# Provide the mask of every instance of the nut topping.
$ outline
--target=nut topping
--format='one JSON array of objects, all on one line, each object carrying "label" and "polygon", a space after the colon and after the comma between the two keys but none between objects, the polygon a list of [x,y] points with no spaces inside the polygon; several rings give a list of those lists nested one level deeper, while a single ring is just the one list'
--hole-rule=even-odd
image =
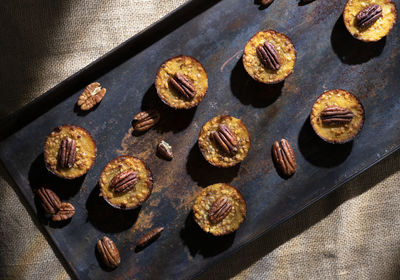
[{"label": "nut topping", "polygon": [[382,16],[382,9],[380,5],[376,4],[371,4],[359,12],[356,16],[357,25],[361,28],[367,28],[369,27],[378,20],[378,18]]},{"label": "nut topping", "polygon": [[157,227],[148,232],[146,235],[141,238],[137,244],[137,248],[139,249],[143,248],[147,246],[154,241],[159,238],[164,229],[163,227]]},{"label": "nut topping", "polygon": [[177,73],[173,76],[169,77],[169,81],[178,92],[187,99],[191,99],[194,97],[196,93],[195,88],[191,81],[185,76],[183,74]]},{"label": "nut topping", "polygon": [[268,68],[276,71],[280,69],[281,65],[281,61],[280,56],[274,45],[268,42],[264,42],[264,44],[257,47],[256,51],[258,56],[260,59],[263,65]]},{"label": "nut topping", "polygon": [[157,151],[159,155],[163,157],[163,158],[167,160],[171,160],[173,159],[173,155],[172,148],[168,143],[163,140],[162,140],[157,147]]},{"label": "nut topping", "polygon": [[52,220],[55,221],[63,221],[72,218],[72,215],[73,217],[75,213],[75,209],[74,207],[71,203],[63,202],[62,202],[60,207],[57,213],[56,213],[52,216]]},{"label": "nut topping", "polygon": [[209,219],[212,224],[215,224],[223,220],[230,212],[232,208],[232,204],[229,202],[227,197],[223,196],[218,199],[214,202],[210,208],[208,213]]},{"label": "nut topping", "polygon": [[214,139],[219,145],[222,150],[228,154],[233,155],[237,152],[238,148],[238,143],[237,139],[235,135],[226,125],[222,124],[221,123],[218,127],[218,131],[212,133]]},{"label": "nut topping", "polygon": [[113,178],[110,183],[110,187],[112,188],[115,193],[119,193],[126,192],[134,188],[139,178],[138,179],[138,174],[131,169],[130,169],[120,173]]},{"label": "nut topping", "polygon": [[134,130],[137,131],[141,132],[149,130],[152,127],[159,121],[160,117],[160,115],[158,111],[154,109],[149,110],[138,113],[133,119],[134,123]]},{"label": "nut topping", "polygon": [[87,86],[79,97],[77,103],[81,110],[89,110],[99,103],[100,103],[106,93],[106,88],[101,88],[101,85],[97,82],[93,82],[95,83],[92,83]]},{"label": "nut topping", "polygon": [[292,148],[290,144],[287,140],[283,139],[281,139],[280,144],[277,140],[273,144],[272,150],[273,158],[277,166],[280,170],[285,176],[292,176],[296,171],[296,166],[297,168],[295,156]]},{"label": "nut topping", "polygon": [[62,141],[61,142],[59,151],[58,156],[58,163],[61,168],[70,168],[74,165],[76,157],[76,141],[68,137],[64,137]]},{"label": "nut topping", "polygon": [[48,215],[53,215],[59,210],[61,206],[61,202],[58,196],[51,190],[47,188],[42,187],[38,189],[37,193],[41,201],[41,204],[45,211]]},{"label": "nut topping", "polygon": [[349,123],[353,119],[354,115],[352,111],[348,109],[337,106],[330,106],[321,111],[320,117],[323,124],[334,124]]},{"label": "nut topping", "polygon": [[97,249],[100,255],[102,260],[105,265],[111,268],[116,268],[120,263],[120,257],[119,252],[114,242],[109,238],[105,236],[102,239],[97,241]]}]

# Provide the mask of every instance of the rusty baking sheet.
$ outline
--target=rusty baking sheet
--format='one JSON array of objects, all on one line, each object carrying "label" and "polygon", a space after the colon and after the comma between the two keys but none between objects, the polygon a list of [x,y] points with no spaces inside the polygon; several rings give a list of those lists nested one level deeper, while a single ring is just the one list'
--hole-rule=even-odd
[{"label": "rusty baking sheet", "polygon": [[[215,3],[200,0],[191,2],[154,26],[135,37],[47,93],[17,113],[3,124],[0,157],[20,190],[77,277],[81,279],[184,279],[192,277],[300,211],[399,148],[400,142],[399,97],[400,47],[399,24],[395,27],[387,38],[375,43],[367,44],[355,41],[345,29],[340,15],[346,0],[318,1],[303,5],[291,0],[276,1],[266,9],[261,9],[251,1],[225,0]],[[343,88],[358,96],[366,109],[366,121],[361,134],[352,142],[342,145],[332,145],[322,142],[313,132],[309,123],[309,113],[314,100],[326,89]],[[110,207],[99,197],[98,176],[108,160],[123,154],[131,154],[144,159],[154,174],[154,191],[150,198],[140,209],[123,212]],[[98,146],[98,155],[94,167],[85,177],[71,181],[57,179],[44,169],[42,149],[46,135],[56,126],[67,123],[82,126],[91,132]],[[241,60],[241,50],[251,35],[264,28],[271,28],[288,35],[297,49],[298,57],[294,72],[285,82],[272,86],[264,86],[256,83],[245,73]],[[191,55],[201,61],[209,75],[209,92],[198,108],[185,111],[175,111],[162,104],[156,95],[153,83],[158,66],[168,58],[181,54]],[[235,234],[219,238],[212,237],[202,233],[194,223],[191,214],[191,207],[196,194],[204,187],[215,182],[228,182],[242,192],[248,204],[247,219]],[[220,114],[230,114],[242,119],[250,131],[252,144],[248,157],[235,168],[219,169],[211,166],[202,158],[196,142],[200,127],[209,119]],[[31,191],[42,184],[53,185],[61,197],[75,205],[77,213],[69,223],[61,224],[47,223]],[[270,151],[273,141],[284,137],[293,144],[299,167],[297,173],[287,181],[277,174],[271,160]],[[112,238],[120,249],[122,263],[115,271],[106,271],[98,262],[95,252],[95,241],[105,234]],[[96,109],[86,114],[80,114],[74,104],[84,86],[93,81],[99,81],[107,90],[107,95]],[[156,128],[142,135],[132,135],[131,121],[135,113],[147,107],[158,107],[162,113],[162,120]],[[165,227],[163,234],[156,242],[140,252],[134,252],[135,242],[149,229],[157,226]],[[174,147],[176,157],[170,163],[155,156],[155,146],[163,138]]]}]

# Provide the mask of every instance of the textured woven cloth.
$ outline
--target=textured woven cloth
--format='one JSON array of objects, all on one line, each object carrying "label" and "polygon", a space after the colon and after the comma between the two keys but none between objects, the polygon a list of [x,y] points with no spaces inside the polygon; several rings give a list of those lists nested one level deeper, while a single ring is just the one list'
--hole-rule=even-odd
[{"label": "textured woven cloth", "polygon": [[[397,152],[352,181],[310,207],[298,215],[203,274],[199,279],[400,279],[400,196],[398,192],[400,185],[400,152]],[[0,5],[0,36],[0,85],[2,89],[0,107],[0,117],[6,116],[41,94],[180,5],[187,0],[113,0],[86,1],[22,0],[4,0]],[[49,244],[41,231],[35,217],[27,210],[24,200],[15,192],[13,183],[1,168],[0,173],[0,279],[70,279],[69,274],[63,260]]]}]

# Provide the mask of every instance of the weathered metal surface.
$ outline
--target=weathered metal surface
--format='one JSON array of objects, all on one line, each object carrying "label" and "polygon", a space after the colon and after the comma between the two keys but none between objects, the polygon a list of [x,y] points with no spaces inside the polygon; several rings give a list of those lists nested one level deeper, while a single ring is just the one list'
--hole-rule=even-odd
[{"label": "weathered metal surface", "polygon": [[[400,147],[399,93],[400,47],[399,24],[395,27],[387,38],[372,44],[359,43],[349,35],[342,22],[341,14],[345,0],[315,1],[307,5],[300,5],[295,1],[277,1],[262,11],[251,1],[224,0],[212,6],[196,1],[141,35],[133,39],[24,109],[11,119],[3,132],[11,135],[3,140],[0,151],[1,158],[23,194],[38,215],[45,228],[78,277],[82,279],[174,279],[189,278],[298,212]],[[309,113],[314,100],[326,89],[343,88],[353,93],[361,99],[366,111],[366,121],[360,135],[353,142],[342,145],[332,145],[325,143],[316,136],[309,123]],[[66,123],[82,126],[91,132],[98,146],[98,155],[94,167],[85,177],[71,181],[58,179],[45,170],[42,151],[45,137],[54,127]],[[122,211],[112,208],[99,197],[98,178],[102,169],[109,160],[123,154],[134,155],[146,160],[154,176],[154,191],[150,198],[141,208],[131,211]],[[271,28],[288,35],[296,46],[298,57],[294,72],[285,82],[272,86],[260,85],[247,76],[241,62],[241,50],[252,35],[263,28]],[[162,104],[156,95],[153,83],[158,66],[167,59],[178,54],[194,55],[204,65],[209,77],[209,92],[198,108],[185,111],[175,111]],[[243,193],[248,205],[247,219],[235,234],[218,238],[206,235],[194,224],[190,213],[193,200],[200,189],[215,182],[229,182]],[[230,114],[242,119],[251,133],[252,145],[248,157],[238,166],[226,169],[213,168],[202,158],[196,142],[200,127],[209,119],[220,114]],[[70,202],[76,207],[76,214],[71,221],[60,225],[47,223],[31,191],[43,184],[53,186],[62,199]],[[297,158],[298,170],[292,178],[285,180],[278,175],[271,160],[271,146],[274,140],[284,138],[291,142]],[[95,254],[96,240],[105,234],[110,236],[120,249],[121,265],[113,271],[107,271],[99,264]],[[93,111],[82,115],[76,110],[75,103],[84,86],[93,81],[97,81],[107,88],[107,94],[101,104]],[[163,120],[153,129],[141,135],[132,135],[131,122],[135,113],[150,107],[159,107]],[[159,239],[144,250],[135,253],[136,242],[150,229],[161,225],[166,228]],[[156,146],[162,138],[173,146],[175,158],[169,162],[156,157]]]}]

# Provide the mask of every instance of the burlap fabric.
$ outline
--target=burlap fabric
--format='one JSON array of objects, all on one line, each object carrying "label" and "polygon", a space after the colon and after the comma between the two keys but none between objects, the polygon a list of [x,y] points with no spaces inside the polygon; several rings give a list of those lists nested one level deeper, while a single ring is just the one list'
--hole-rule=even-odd
[{"label": "burlap fabric", "polygon": [[[359,177],[320,201],[201,276],[202,279],[400,279],[400,197],[398,193],[400,185],[400,153],[397,152]],[[1,90],[0,117],[4,117],[25,104],[183,3],[186,0],[113,0],[86,1],[22,0],[3,0],[0,5],[0,86]],[[1,169],[0,188],[0,279],[67,279],[71,277],[66,270],[62,260],[49,245],[34,217],[27,209],[22,198],[14,191],[12,182]]]}]

